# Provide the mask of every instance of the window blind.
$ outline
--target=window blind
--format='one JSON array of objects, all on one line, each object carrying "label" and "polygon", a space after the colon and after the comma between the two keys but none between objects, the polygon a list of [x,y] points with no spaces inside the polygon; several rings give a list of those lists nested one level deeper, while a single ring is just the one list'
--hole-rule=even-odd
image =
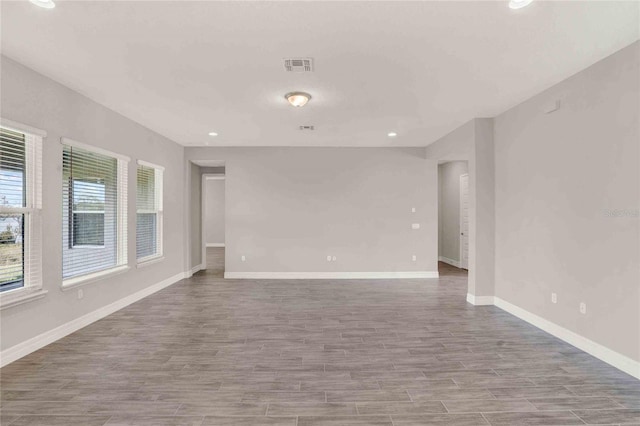
[{"label": "window blind", "polygon": [[41,177],[42,137],[3,127],[0,127],[0,292],[25,287],[41,287],[42,282],[41,271]]},{"label": "window blind", "polygon": [[127,176],[126,161],[103,152],[82,146],[63,143],[63,178],[62,187],[63,209],[63,279],[77,277],[105,270],[126,264],[126,239],[127,235],[126,212],[126,194]]},{"label": "window blind", "polygon": [[138,262],[143,262],[158,257],[162,255],[163,202],[163,168],[152,164],[139,161],[137,168],[137,188],[136,247],[136,255]]}]

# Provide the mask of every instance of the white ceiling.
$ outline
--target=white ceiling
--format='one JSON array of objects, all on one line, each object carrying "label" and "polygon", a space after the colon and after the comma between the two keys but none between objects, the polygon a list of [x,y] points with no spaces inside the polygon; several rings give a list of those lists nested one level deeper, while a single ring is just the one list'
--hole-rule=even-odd
[{"label": "white ceiling", "polygon": [[193,160],[192,162],[197,165],[203,167],[213,167],[217,168],[221,167],[225,167],[225,163],[226,164],[224,160]]},{"label": "white ceiling", "polygon": [[[25,1],[1,3],[2,53],[70,87],[183,145],[257,146],[425,146],[471,118],[494,116],[639,39],[639,2],[544,2],[539,0],[523,10],[509,10],[507,1],[433,2],[243,2],[129,1],[103,2],[58,0],[56,9],[44,10]],[[309,74],[285,73],[282,58],[294,56],[314,57],[316,72]],[[306,107],[294,110],[282,97],[291,90],[306,90],[314,97]],[[316,125],[314,133],[299,132],[298,125]],[[398,138],[387,138],[388,131],[397,131]],[[220,133],[215,139],[207,135],[211,130]]]}]

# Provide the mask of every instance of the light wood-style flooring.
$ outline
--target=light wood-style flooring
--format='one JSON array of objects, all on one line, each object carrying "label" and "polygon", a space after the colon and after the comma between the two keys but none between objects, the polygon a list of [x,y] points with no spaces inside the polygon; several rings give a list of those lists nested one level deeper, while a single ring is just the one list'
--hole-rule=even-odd
[{"label": "light wood-style flooring", "polygon": [[0,370],[2,425],[286,425],[290,426],[367,425],[531,425],[640,424],[640,382],[495,307],[475,307],[466,303],[466,272],[441,264],[442,278],[435,280],[222,280],[223,249],[209,249],[209,271],[203,271],[56,342]]}]

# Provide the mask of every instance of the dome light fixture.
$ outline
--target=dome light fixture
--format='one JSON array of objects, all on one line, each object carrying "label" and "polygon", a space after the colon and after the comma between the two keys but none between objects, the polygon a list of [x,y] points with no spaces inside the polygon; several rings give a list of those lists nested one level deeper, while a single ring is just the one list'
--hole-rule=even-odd
[{"label": "dome light fixture", "polygon": [[519,9],[523,8],[527,6],[532,3],[533,0],[510,0],[509,4],[509,8],[516,10]]},{"label": "dome light fixture", "polygon": [[311,99],[311,95],[305,92],[290,92],[284,96],[291,106],[298,107],[302,107],[307,104],[310,99]]},{"label": "dome light fixture", "polygon": [[386,135],[389,137],[396,137],[397,135],[397,133],[395,132],[390,132]]},{"label": "dome light fixture", "polygon": [[29,0],[32,4],[36,5],[42,8],[48,9],[52,9],[56,6],[53,0]]}]

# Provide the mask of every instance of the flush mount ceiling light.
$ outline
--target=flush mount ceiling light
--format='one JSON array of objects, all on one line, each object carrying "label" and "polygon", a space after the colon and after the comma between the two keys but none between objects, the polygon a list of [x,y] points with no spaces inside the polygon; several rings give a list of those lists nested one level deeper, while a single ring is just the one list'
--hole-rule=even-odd
[{"label": "flush mount ceiling light", "polygon": [[52,9],[56,6],[53,0],[29,0],[31,3],[40,7],[47,9]]},{"label": "flush mount ceiling light", "polygon": [[307,104],[310,99],[311,99],[311,95],[307,93],[303,92],[290,92],[285,95],[285,99],[294,107],[301,107]]},{"label": "flush mount ceiling light", "polygon": [[213,137],[218,136],[218,133],[214,132],[209,132],[208,135]]},{"label": "flush mount ceiling light", "polygon": [[397,135],[397,133],[395,132],[390,132],[386,135],[389,137],[396,137]]},{"label": "flush mount ceiling light", "polygon": [[515,10],[516,9],[520,9],[525,7],[532,3],[533,0],[510,0],[509,5],[510,8]]}]

